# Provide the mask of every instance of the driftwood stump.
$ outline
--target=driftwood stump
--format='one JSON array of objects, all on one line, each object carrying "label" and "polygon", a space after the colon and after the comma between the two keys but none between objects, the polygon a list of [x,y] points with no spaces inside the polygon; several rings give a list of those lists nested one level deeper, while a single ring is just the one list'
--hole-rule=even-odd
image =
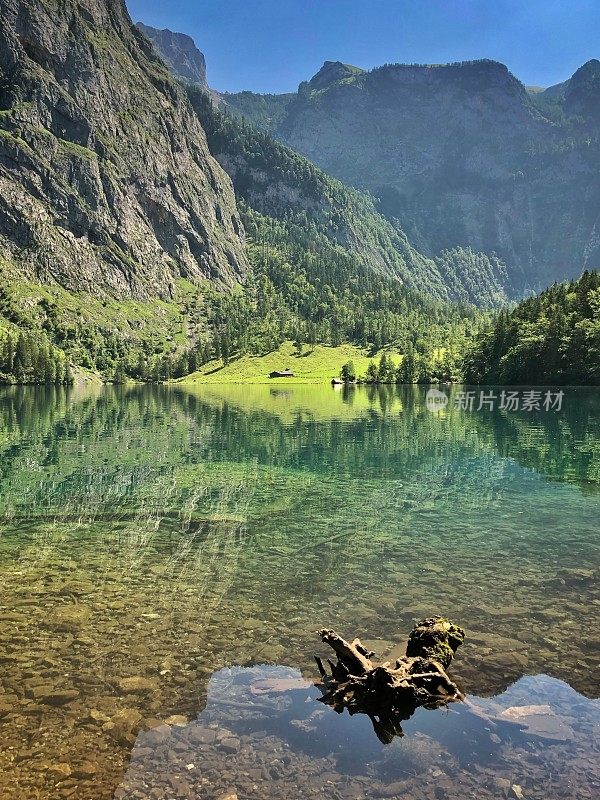
[{"label": "driftwood stump", "polygon": [[464,698],[461,692],[446,672],[457,649],[464,640],[464,630],[439,616],[424,620],[414,627],[410,634],[405,656],[392,663],[375,664],[372,659],[375,653],[368,651],[357,638],[350,643],[333,631],[324,629],[319,632],[321,639],[333,649],[337,657],[337,663],[327,659],[329,672],[324,668],[321,658],[314,656],[322,678],[322,701],[341,713],[346,708],[350,714],[363,713],[370,717],[377,735],[382,742],[389,743],[394,737],[403,735],[400,721],[409,719],[418,707],[436,708]]}]

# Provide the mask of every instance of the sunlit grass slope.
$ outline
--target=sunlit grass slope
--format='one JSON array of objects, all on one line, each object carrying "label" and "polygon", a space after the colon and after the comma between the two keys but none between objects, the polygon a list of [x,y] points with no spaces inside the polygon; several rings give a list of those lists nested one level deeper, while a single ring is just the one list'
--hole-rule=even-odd
[{"label": "sunlit grass slope", "polygon": [[[279,384],[306,383],[322,383],[339,376],[341,368],[348,360],[354,363],[357,375],[364,375],[370,360],[379,358],[380,354],[370,355],[353,345],[346,344],[335,347],[316,345],[313,349],[305,346],[302,354],[298,354],[295,345],[288,341],[283,343],[279,349],[263,356],[253,356],[247,355],[232,361],[225,367],[221,360],[208,362],[199,370],[183,378],[179,382],[187,384],[222,383],[266,383],[275,385]],[[293,378],[270,379],[269,374],[274,371],[281,371],[290,369],[294,374]],[[400,356],[388,351],[396,363],[400,363]]]}]

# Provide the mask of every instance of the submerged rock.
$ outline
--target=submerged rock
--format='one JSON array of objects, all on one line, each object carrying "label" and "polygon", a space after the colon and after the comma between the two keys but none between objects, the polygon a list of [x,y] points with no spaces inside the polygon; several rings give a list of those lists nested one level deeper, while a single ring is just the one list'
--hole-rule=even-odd
[{"label": "submerged rock", "polygon": [[135,740],[135,734],[140,726],[143,718],[141,713],[136,709],[126,708],[119,711],[103,726],[103,730],[109,733],[112,738],[121,743],[128,744],[133,744]]},{"label": "submerged rock", "polygon": [[146,694],[156,692],[158,689],[158,685],[156,681],[139,676],[132,676],[119,680],[117,685],[119,690],[125,694]]},{"label": "submerged rock", "polygon": [[165,720],[165,724],[174,727],[181,727],[187,725],[188,721],[187,717],[180,715],[172,715]]},{"label": "submerged rock", "polygon": [[574,731],[555,714],[549,705],[527,705],[510,707],[501,712],[500,717],[514,721],[524,726],[526,733],[543,739],[555,741],[568,741],[574,738]]},{"label": "submerged rock", "polygon": [[63,778],[71,776],[72,772],[71,768],[69,764],[65,762],[62,762],[53,764],[48,767],[48,772],[59,778]]},{"label": "submerged rock", "polygon": [[53,685],[41,684],[29,690],[30,696],[36,701],[45,705],[58,706],[62,706],[72,702],[79,698],[79,691],[72,689],[61,689]]},{"label": "submerged rock", "polygon": [[77,633],[81,627],[87,623],[91,615],[91,610],[88,606],[80,604],[73,604],[60,607],[51,612],[45,621],[43,622],[44,626],[58,632]]},{"label": "submerged rock", "polygon": [[198,745],[211,744],[215,743],[217,732],[211,729],[195,726],[191,731],[189,737],[191,742]]}]

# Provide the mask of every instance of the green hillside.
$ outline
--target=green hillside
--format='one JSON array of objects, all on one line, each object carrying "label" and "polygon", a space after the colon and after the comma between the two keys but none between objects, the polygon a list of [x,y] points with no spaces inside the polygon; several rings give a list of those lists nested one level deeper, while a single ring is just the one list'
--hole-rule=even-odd
[{"label": "green hillside", "polygon": [[475,383],[600,385],[600,273],[586,271],[579,280],[552,286],[540,295],[521,302],[514,310],[501,312],[488,329],[484,329],[475,339],[465,359],[465,380]]},{"label": "green hillside", "polygon": [[[293,342],[287,341],[273,352],[260,356],[246,355],[224,366],[221,361],[211,361],[202,366],[199,370],[180,380],[183,384],[244,383],[258,384],[263,383],[278,387],[293,384],[330,382],[332,378],[339,377],[342,366],[349,361],[353,361],[358,375],[365,375],[371,360],[381,358],[381,352],[369,354],[355,345],[345,344],[336,347],[317,345],[313,348],[305,348],[299,353]],[[270,379],[269,373],[289,369],[294,373],[294,377]],[[401,362],[401,356],[392,352],[388,354],[397,365]]]},{"label": "green hillside", "polygon": [[310,250],[323,250],[322,242],[343,250],[354,262],[351,270],[369,271],[375,281],[380,276],[398,279],[404,287],[439,301],[466,303],[496,308],[508,299],[503,285],[508,282],[504,266],[496,257],[477,254],[467,248],[456,247],[434,259],[425,257],[409,240],[397,219],[387,219],[378,212],[371,197],[347,186],[326,174],[305,158],[243,120],[216,109],[210,95],[200,89],[188,86],[188,94],[207,134],[210,149],[232,179],[237,197],[249,208],[286,226],[290,235]]}]

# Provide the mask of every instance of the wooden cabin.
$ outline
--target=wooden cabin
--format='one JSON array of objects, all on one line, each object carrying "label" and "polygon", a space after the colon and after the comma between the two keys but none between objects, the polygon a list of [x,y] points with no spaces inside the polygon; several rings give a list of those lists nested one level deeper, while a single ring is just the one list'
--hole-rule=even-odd
[{"label": "wooden cabin", "polygon": [[287,369],[282,371],[274,371],[269,374],[269,378],[280,378],[295,377],[294,373],[291,370]]}]

